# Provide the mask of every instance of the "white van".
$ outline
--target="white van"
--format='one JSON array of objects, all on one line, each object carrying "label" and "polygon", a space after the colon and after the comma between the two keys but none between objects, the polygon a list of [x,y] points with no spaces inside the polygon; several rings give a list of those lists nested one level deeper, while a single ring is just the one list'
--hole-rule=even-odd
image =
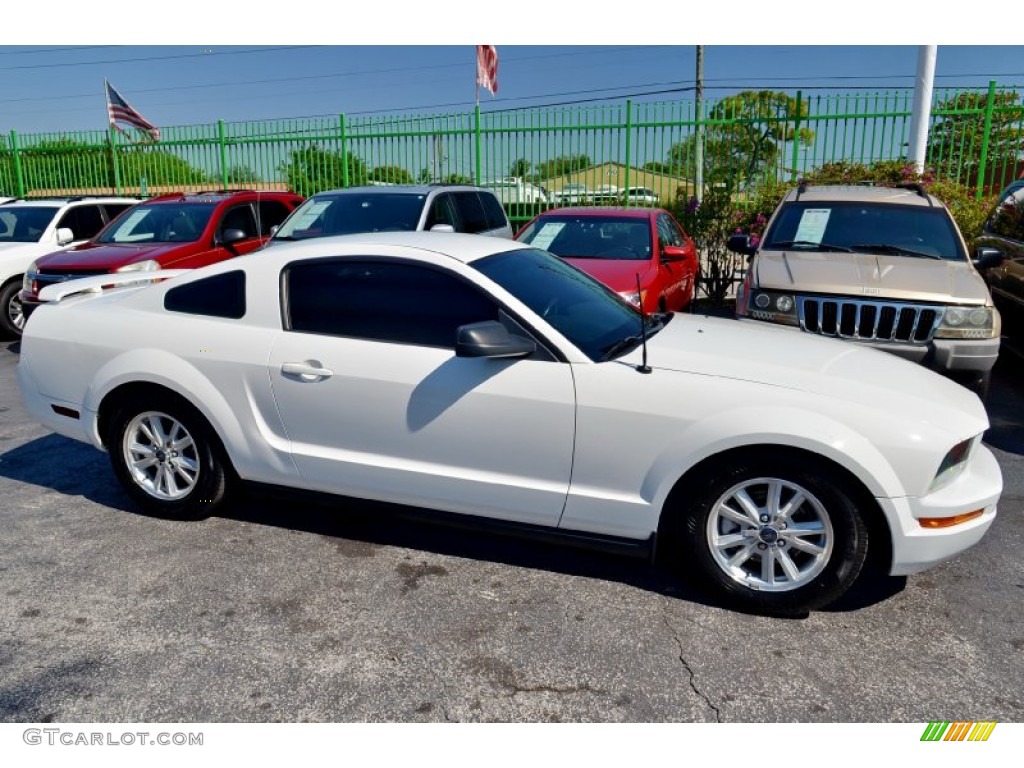
[{"label": "white van", "polygon": [[484,182],[480,185],[493,191],[503,205],[518,203],[546,203],[550,201],[549,195],[543,187],[525,181],[518,177],[510,177],[502,179]]}]

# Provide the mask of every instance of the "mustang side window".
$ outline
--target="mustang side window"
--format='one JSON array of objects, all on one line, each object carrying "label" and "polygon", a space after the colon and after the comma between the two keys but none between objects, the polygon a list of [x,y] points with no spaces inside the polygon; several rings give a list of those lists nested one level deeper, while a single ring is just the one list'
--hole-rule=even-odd
[{"label": "mustang side window", "polygon": [[289,330],[357,338],[401,344],[440,347],[454,349],[457,328],[465,324],[498,319],[498,307],[492,300],[469,284],[442,271],[409,264],[368,261],[339,260],[292,264],[286,271]]}]

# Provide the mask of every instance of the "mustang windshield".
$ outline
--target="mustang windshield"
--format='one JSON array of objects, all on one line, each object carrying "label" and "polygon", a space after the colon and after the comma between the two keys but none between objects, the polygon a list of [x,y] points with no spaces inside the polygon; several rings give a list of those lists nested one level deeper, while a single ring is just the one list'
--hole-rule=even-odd
[{"label": "mustang windshield", "polygon": [[[590,276],[546,252],[533,249],[523,249],[496,254],[472,263],[473,267],[515,296],[546,321],[592,360],[601,361],[626,353],[639,344],[641,315],[633,306]],[[647,318],[649,335],[659,330],[667,320],[661,315]]]},{"label": "mustang windshield", "polygon": [[963,261],[967,259],[949,213],[939,207],[862,203],[846,203],[802,201],[785,205],[767,233],[761,246],[762,250],[850,252]]}]

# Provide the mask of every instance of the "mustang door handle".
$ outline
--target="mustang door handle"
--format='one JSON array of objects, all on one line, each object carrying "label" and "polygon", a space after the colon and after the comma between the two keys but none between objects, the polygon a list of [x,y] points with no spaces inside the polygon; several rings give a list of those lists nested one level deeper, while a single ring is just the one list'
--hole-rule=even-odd
[{"label": "mustang door handle", "polygon": [[280,369],[285,376],[296,377],[304,381],[312,382],[331,377],[334,371],[320,367],[319,361],[309,361],[298,363],[283,363]]}]

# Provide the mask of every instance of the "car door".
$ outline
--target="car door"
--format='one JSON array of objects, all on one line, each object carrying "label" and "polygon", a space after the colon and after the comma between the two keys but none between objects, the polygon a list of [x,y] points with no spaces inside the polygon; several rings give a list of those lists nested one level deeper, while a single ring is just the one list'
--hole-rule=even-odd
[{"label": "car door", "polygon": [[[186,251],[185,255],[166,264],[165,267],[182,268],[197,268],[249,253],[257,249],[265,241],[260,236],[251,202],[245,202],[227,206],[214,213],[213,236],[204,233],[205,243],[200,250]],[[229,245],[224,243],[224,232],[235,229],[240,230],[246,237]],[[205,232],[210,232],[209,224]]]},{"label": "car door", "polygon": [[673,226],[671,221],[665,214],[659,214],[656,221],[658,242],[657,257],[664,281],[666,305],[669,310],[675,311],[685,306],[692,279],[692,266],[685,259],[665,260],[663,254],[664,246],[674,246],[681,247],[686,245],[681,232]]},{"label": "car door", "polygon": [[66,228],[72,230],[73,238],[71,244],[77,245],[83,243],[98,234],[104,225],[103,213],[99,204],[85,204],[74,206],[67,210],[56,223],[56,229]]},{"label": "car door", "polygon": [[288,266],[282,277],[285,330],[274,344],[269,359],[269,377],[296,464],[306,484],[313,489],[534,524],[557,525],[569,486],[575,425],[575,396],[571,367],[544,354],[518,359],[460,358],[453,352],[457,326],[504,317],[499,306],[478,288],[447,270],[398,260],[340,259],[299,262]]}]

